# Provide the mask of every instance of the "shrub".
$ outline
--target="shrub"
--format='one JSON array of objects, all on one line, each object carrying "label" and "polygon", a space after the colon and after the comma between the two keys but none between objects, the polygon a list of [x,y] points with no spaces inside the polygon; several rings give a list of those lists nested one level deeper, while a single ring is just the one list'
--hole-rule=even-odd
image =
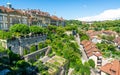
[{"label": "shrub", "polygon": [[91,67],[94,68],[95,68],[95,63],[91,58],[88,62]]}]

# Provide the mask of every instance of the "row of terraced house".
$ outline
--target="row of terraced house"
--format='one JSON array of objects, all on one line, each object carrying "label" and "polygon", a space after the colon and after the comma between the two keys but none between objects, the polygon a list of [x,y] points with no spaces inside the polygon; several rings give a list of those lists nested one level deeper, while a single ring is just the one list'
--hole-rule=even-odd
[{"label": "row of terraced house", "polygon": [[15,9],[11,7],[13,6],[9,3],[8,2],[6,7],[4,6],[0,6],[0,30],[8,30],[10,26],[11,26],[15,24],[19,24],[17,23],[22,24],[26,24],[30,26],[32,25],[45,26],[50,25],[54,25],[58,26],[60,25],[64,26],[65,25],[64,20],[61,16],[61,18],[57,18],[59,17],[53,15],[52,17],[48,12],[39,11],[41,10],[37,9],[39,10],[33,9],[26,9],[28,10],[24,9]]}]

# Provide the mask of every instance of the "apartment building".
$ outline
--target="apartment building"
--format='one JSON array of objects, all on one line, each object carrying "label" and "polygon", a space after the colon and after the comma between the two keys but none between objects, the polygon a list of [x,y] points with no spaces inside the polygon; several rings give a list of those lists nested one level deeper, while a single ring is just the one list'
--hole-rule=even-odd
[{"label": "apartment building", "polygon": [[95,63],[95,67],[99,67],[102,66],[102,54],[101,53],[94,43],[91,42],[93,41],[89,41],[85,40],[81,42],[81,45],[83,45],[83,47],[88,59],[93,59]]},{"label": "apartment building", "polygon": [[22,10],[25,12],[30,15],[29,20],[29,25],[36,25],[41,26],[45,26],[49,25],[51,20],[50,19],[50,14],[47,12],[43,12],[38,9],[39,10],[33,9],[30,9],[26,10]]},{"label": "apartment building", "polygon": [[10,26],[14,25],[15,24],[26,24],[30,26],[31,25],[46,26],[52,24],[50,25],[54,25],[58,26],[60,25],[64,26],[65,24],[64,20],[63,18],[59,18],[56,16],[49,16],[51,15],[47,12],[40,11],[39,9],[26,9],[28,10],[22,9],[15,9],[11,7],[13,6],[9,3],[8,2],[6,7],[4,6],[0,6],[0,30],[8,30]]},{"label": "apartment building", "polygon": [[64,26],[65,26],[65,23],[63,18],[62,17],[60,18],[56,17],[58,16],[52,15],[51,18],[51,25],[61,26],[59,25]]},{"label": "apartment building", "polygon": [[9,3],[7,3],[7,7],[3,6],[0,6],[0,29],[3,30],[8,30],[11,25],[12,27],[12,25],[20,23],[21,24],[28,24],[28,18],[26,13],[19,10],[17,10],[11,7],[13,6]]}]

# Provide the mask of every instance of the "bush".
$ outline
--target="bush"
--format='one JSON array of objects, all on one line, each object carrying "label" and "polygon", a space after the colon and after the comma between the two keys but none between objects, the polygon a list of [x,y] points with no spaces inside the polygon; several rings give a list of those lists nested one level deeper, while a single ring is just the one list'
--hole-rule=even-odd
[{"label": "bush", "polygon": [[33,44],[30,48],[30,52],[32,52],[36,51],[36,46],[34,45]]},{"label": "bush", "polygon": [[91,58],[88,62],[91,67],[94,68],[95,68],[95,63]]},{"label": "bush", "polygon": [[28,26],[24,24],[16,24],[10,27],[10,31],[14,33],[15,32],[17,32],[23,34],[28,34],[30,31]]},{"label": "bush", "polygon": [[11,39],[12,37],[12,33],[10,32],[0,31],[0,39]]},{"label": "bush", "polygon": [[32,33],[39,34],[42,33],[40,34],[44,33],[44,29],[42,27],[36,26],[30,26],[30,32]]},{"label": "bush", "polygon": [[16,66],[21,68],[25,68],[30,66],[31,65],[23,60],[19,60],[16,64]]}]

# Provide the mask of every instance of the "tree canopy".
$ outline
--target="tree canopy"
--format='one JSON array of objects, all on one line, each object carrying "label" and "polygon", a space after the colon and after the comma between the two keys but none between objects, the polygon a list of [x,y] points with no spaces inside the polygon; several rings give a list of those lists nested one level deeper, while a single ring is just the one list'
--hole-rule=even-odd
[{"label": "tree canopy", "polygon": [[10,27],[10,31],[14,33],[15,32],[17,32],[23,34],[28,34],[30,31],[29,26],[24,24],[16,24]]}]

